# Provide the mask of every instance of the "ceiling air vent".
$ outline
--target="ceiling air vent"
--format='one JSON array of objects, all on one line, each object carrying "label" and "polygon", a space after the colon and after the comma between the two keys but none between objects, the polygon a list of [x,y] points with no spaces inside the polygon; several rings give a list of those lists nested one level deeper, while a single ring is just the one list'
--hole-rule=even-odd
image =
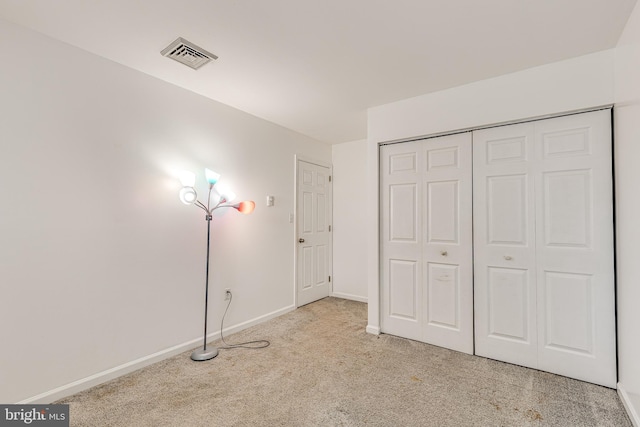
[{"label": "ceiling air vent", "polygon": [[173,59],[196,70],[212,60],[219,58],[217,56],[207,51],[184,39],[179,37],[160,53],[164,56]]}]

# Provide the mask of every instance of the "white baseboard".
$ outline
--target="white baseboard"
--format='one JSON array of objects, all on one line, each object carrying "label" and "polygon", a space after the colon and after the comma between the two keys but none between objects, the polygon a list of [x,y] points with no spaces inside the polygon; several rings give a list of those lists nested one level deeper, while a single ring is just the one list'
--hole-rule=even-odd
[{"label": "white baseboard", "polygon": [[[23,400],[16,403],[21,404],[48,404],[71,395],[108,381],[194,348],[198,346],[202,341],[202,337],[189,341],[131,361],[126,363],[67,384]],[[295,305],[289,306],[230,327],[224,329],[225,335],[237,332],[295,310]],[[220,331],[208,334],[208,340],[215,340],[220,338]]]},{"label": "white baseboard", "polygon": [[380,327],[373,326],[369,325],[367,325],[366,330],[366,332],[372,334],[376,335],[380,335],[381,332]]},{"label": "white baseboard", "polygon": [[624,388],[621,383],[617,383],[617,390],[623,404],[628,415],[631,420],[634,427],[640,427],[640,396],[636,395],[629,394]]},{"label": "white baseboard", "polygon": [[332,291],[331,296],[338,298],[346,299],[360,302],[367,303],[368,299],[365,297],[350,294],[339,292],[333,292]]}]

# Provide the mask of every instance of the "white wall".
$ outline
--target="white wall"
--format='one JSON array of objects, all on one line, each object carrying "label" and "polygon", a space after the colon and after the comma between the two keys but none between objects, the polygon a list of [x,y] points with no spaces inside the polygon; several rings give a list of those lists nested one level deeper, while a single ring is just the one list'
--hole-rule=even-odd
[{"label": "white wall", "polygon": [[380,323],[379,318],[378,211],[378,143],[430,135],[457,130],[582,109],[610,104],[614,102],[613,71],[614,50],[608,50],[482,81],[373,108],[368,111],[368,162],[367,171],[369,191],[367,211],[373,213],[370,217],[367,234],[369,238],[368,251],[368,274],[369,322],[367,330],[372,333],[379,332]]},{"label": "white wall", "polygon": [[615,57],[615,84],[614,145],[616,192],[617,262],[617,290],[619,389],[625,403],[634,417],[636,425],[640,425],[640,267],[639,259],[640,225],[638,221],[640,209],[640,198],[638,194],[638,183],[640,183],[640,169],[637,164],[640,158],[640,6],[636,5],[618,44]]},{"label": "white wall", "polygon": [[[204,166],[221,172],[242,199],[256,199],[256,211],[247,217],[232,211],[213,221],[212,278],[209,332],[218,331],[223,305],[223,288],[230,287],[235,294],[226,325],[233,326],[294,308],[294,226],[288,222],[288,214],[294,211],[294,154],[331,162],[331,147],[285,129],[15,25],[0,20],[0,50],[3,56],[0,84],[0,402],[48,401],[155,359],[197,345],[202,335],[206,225],[202,210],[178,202],[179,185],[171,171],[188,168],[198,172],[199,189],[204,191]],[[264,199],[267,194],[276,196],[276,207],[265,208]]]},{"label": "white wall", "polygon": [[367,241],[367,226],[365,218],[370,214],[364,209],[367,205],[367,140],[362,140],[332,145],[333,171],[333,270],[333,296],[367,302],[367,254],[365,248]]},{"label": "white wall", "polygon": [[613,102],[613,50],[608,50],[473,83],[368,109],[368,141],[373,142],[391,141],[486,125],[571,111]]}]

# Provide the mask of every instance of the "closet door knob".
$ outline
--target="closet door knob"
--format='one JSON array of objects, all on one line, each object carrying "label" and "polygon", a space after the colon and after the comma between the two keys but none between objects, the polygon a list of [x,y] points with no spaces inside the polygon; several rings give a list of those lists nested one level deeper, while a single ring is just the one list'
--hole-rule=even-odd
[{"label": "closet door knob", "polygon": [[446,251],[441,251],[441,255],[443,256],[447,256],[448,254],[448,252]]},{"label": "closet door knob", "polygon": [[299,241],[299,243],[303,243],[306,241],[302,238],[300,238]]},{"label": "closet door knob", "polygon": [[512,257],[508,255],[506,255],[505,254],[504,259],[508,261],[512,260]]}]

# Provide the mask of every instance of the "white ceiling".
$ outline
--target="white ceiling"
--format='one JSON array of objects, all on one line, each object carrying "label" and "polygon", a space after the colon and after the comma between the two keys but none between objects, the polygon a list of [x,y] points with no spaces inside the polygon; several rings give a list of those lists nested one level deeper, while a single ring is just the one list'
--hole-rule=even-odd
[{"label": "white ceiling", "polygon": [[[523,69],[614,47],[637,0],[207,0],[0,0],[0,17],[19,24],[218,101],[328,143],[336,143],[366,138],[366,109],[371,107]],[[196,71],[160,55],[159,51],[180,36],[219,56],[218,60]]]}]

